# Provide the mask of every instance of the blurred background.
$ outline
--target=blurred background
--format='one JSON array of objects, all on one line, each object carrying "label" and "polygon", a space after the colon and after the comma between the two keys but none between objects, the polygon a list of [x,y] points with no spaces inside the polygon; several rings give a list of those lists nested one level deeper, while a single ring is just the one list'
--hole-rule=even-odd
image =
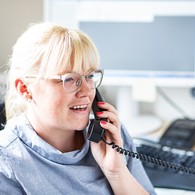
[{"label": "blurred background", "polygon": [[[72,28],[77,28],[82,30],[91,36],[100,51],[101,61],[101,68],[105,69],[105,77],[102,85],[100,89],[104,95],[106,100],[112,103],[118,110],[122,122],[126,123],[128,129],[133,129],[133,135],[138,135],[158,130],[164,123],[173,121],[174,119],[186,117],[195,118],[195,80],[194,76],[195,50],[195,2],[178,0],[177,1],[161,0],[152,1],[142,0],[133,1],[133,0],[120,1],[114,0],[101,1],[63,0],[0,0],[0,77],[1,96],[0,100],[3,101],[5,90],[6,65],[13,46],[20,35],[25,31],[29,24],[44,21],[51,21],[66,25]],[[135,126],[131,125],[135,122]]]},{"label": "blurred background", "polygon": [[2,102],[4,98],[5,88],[5,78],[6,74],[5,72],[7,63],[12,50],[12,48],[16,41],[19,36],[26,30],[27,26],[31,23],[42,21],[43,21],[43,1],[41,0],[19,0],[15,1],[9,0],[0,0],[0,24],[1,28],[0,33],[0,101]]}]

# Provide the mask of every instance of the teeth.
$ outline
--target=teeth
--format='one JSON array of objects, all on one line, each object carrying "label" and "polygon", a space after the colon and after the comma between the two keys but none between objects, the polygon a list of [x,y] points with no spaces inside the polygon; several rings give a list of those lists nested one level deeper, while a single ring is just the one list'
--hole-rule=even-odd
[{"label": "teeth", "polygon": [[88,106],[84,105],[80,105],[72,107],[72,109],[76,109],[74,110],[79,109],[84,109]]}]

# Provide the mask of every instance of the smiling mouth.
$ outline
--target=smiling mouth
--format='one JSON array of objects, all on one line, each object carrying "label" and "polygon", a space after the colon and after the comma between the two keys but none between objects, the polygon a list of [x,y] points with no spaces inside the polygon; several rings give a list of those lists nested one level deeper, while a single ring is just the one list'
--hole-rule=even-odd
[{"label": "smiling mouth", "polygon": [[76,110],[83,111],[87,109],[87,105],[76,105],[78,106],[74,106],[69,109],[73,110]]}]

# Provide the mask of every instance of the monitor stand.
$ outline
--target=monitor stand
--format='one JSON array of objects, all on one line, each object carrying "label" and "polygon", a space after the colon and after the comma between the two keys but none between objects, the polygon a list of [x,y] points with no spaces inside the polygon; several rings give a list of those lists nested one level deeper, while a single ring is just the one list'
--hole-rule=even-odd
[{"label": "monitor stand", "polygon": [[130,86],[121,86],[123,87],[119,87],[117,95],[117,108],[121,122],[123,123],[132,137],[139,137],[156,130],[161,127],[162,122],[161,121],[157,116],[151,115],[141,115],[139,112],[139,106],[140,106],[139,102],[133,101],[132,98],[132,91]]}]

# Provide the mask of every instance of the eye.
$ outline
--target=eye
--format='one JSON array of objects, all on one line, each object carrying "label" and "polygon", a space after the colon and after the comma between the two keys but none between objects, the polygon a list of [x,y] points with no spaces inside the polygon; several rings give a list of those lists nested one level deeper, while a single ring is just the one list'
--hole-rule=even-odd
[{"label": "eye", "polygon": [[64,82],[67,83],[69,82],[73,82],[75,79],[71,77],[66,77],[68,78],[64,78]]},{"label": "eye", "polygon": [[87,74],[87,79],[93,79],[94,78],[94,74],[93,73],[88,75]]},{"label": "eye", "polygon": [[79,79],[77,75],[78,74],[72,73],[67,75],[62,79],[64,79],[64,83],[71,83],[75,82]]}]

